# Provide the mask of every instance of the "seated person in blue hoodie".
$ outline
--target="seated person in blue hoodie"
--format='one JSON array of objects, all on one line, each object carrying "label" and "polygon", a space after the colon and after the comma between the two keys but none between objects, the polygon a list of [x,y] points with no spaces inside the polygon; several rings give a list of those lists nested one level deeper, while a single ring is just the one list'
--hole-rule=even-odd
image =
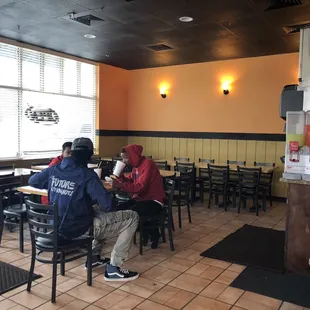
[{"label": "seated person in blue hoodie", "polygon": [[[46,169],[39,173],[32,176],[29,180],[29,185],[43,189],[48,189],[48,196],[50,204],[55,204],[58,206],[59,218],[59,225],[58,230],[60,238],[71,239],[79,237],[86,233],[93,223],[94,229],[93,260],[92,264],[93,268],[106,264],[105,277],[105,281],[127,281],[136,279],[139,276],[137,272],[129,271],[121,267],[131,247],[133,236],[136,231],[139,220],[138,214],[134,211],[129,210],[125,211],[110,212],[112,209],[112,199],[111,195],[104,187],[97,174],[91,169],[87,168],[87,164],[93,154],[93,144],[91,140],[87,138],[78,138],[73,141],[71,150],[73,156],[64,158],[61,163]],[[100,255],[105,239],[111,238],[118,236],[118,238],[111,254],[111,261],[105,259],[101,259]],[[99,206],[94,208],[94,203]]]}]

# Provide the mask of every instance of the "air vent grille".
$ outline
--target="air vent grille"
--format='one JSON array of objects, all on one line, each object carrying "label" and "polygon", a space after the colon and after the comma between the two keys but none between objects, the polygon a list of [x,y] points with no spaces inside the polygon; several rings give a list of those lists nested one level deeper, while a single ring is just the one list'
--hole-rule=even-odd
[{"label": "air vent grille", "polygon": [[103,21],[103,20],[93,15],[87,14],[89,15],[77,16],[74,14],[72,14],[69,16],[71,20],[75,21],[88,26],[92,26],[91,25],[93,21],[97,22],[99,21]]},{"label": "air vent grille", "polygon": [[159,44],[155,45],[151,45],[146,47],[152,50],[157,52],[169,50],[173,49],[173,48],[167,45],[163,44]]},{"label": "air vent grille", "polygon": [[305,24],[294,25],[282,27],[282,28],[285,32],[287,34],[292,34],[299,33],[301,29],[308,28],[310,27],[310,23],[303,23]]},{"label": "air vent grille", "polygon": [[301,0],[270,0],[270,4],[269,5],[265,10],[266,11],[282,9],[290,7],[298,6],[303,4],[303,1]]}]

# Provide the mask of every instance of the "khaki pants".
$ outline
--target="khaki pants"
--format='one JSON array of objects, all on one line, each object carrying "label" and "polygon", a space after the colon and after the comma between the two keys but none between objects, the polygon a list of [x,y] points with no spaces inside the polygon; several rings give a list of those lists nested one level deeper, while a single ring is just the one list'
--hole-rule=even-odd
[{"label": "khaki pants", "polygon": [[135,233],[139,223],[139,218],[138,214],[134,211],[129,210],[123,211],[110,212],[106,213],[101,211],[97,206],[95,209],[94,229],[93,255],[100,254],[102,249],[104,245],[104,240],[109,238],[118,237],[118,238],[111,254],[111,263],[112,265],[120,267],[123,263],[127,256],[129,251],[132,244],[133,237]]}]

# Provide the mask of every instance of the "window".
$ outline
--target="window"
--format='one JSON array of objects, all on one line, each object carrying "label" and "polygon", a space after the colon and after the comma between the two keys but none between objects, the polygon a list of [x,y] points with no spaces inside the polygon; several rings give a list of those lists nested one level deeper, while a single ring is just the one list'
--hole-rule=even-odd
[{"label": "window", "polygon": [[62,144],[66,141],[71,141],[75,138],[81,136],[90,138],[95,143],[96,88],[96,66],[94,65],[39,52],[6,44],[0,42],[0,125],[1,139],[0,158],[15,157],[20,157],[31,155],[51,156],[59,153]]}]

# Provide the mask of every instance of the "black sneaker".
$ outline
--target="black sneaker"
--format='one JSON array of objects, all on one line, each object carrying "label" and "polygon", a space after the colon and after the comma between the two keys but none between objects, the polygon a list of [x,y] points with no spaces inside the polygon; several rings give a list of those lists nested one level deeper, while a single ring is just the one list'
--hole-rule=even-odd
[{"label": "black sneaker", "polygon": [[139,273],[132,271],[127,270],[120,267],[112,266],[109,262],[106,266],[104,279],[107,281],[131,281],[136,279],[139,277]]},{"label": "black sneaker", "polygon": [[[104,266],[110,262],[110,259],[108,258],[101,258],[100,255],[93,255],[92,258],[92,269],[93,269]],[[85,269],[87,269],[87,260],[85,263]]]}]

